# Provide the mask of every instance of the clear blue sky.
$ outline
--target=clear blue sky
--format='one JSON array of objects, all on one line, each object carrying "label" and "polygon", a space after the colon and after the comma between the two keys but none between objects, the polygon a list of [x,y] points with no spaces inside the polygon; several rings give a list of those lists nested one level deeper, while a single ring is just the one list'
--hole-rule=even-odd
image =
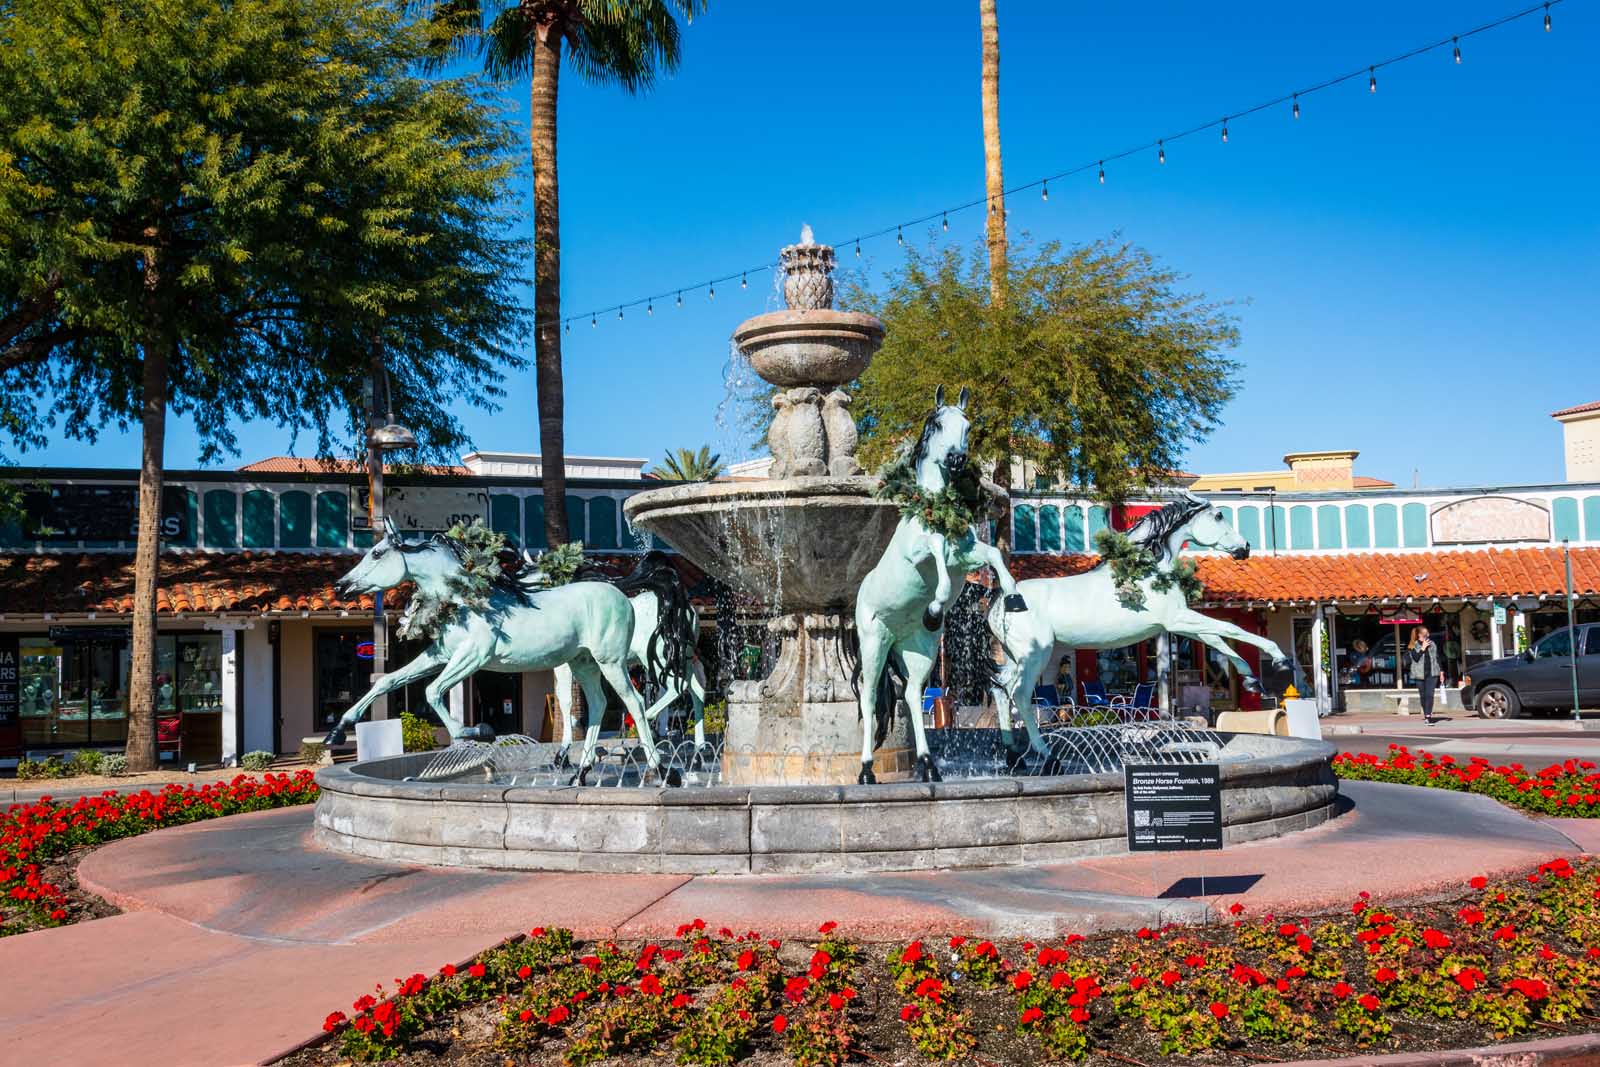
[{"label": "clear blue sky", "polygon": [[[1201,471],[1276,468],[1286,450],[1358,447],[1357,472],[1428,485],[1534,482],[1561,478],[1560,433],[1549,411],[1600,398],[1596,313],[1600,276],[1598,4],[1572,0],[1553,8],[1554,33],[1542,33],[1538,15],[1463,42],[1459,67],[1446,49],[1379,72],[1375,96],[1363,77],[1305,99],[1298,124],[1285,107],[1232,122],[1226,146],[1213,131],[1169,145],[1164,168],[1149,156],[1110,164],[1104,187],[1091,172],[1011,201],[1012,234],[1081,242],[1119,231],[1185,273],[1210,297],[1241,300],[1243,383],[1219,433],[1190,452],[1186,466]],[[585,311],[768,260],[808,222],[829,242],[983,195],[977,3],[898,0],[761,4],[718,1],[685,32],[683,69],[643,99],[563,78],[560,153],[566,310]],[[1403,4],[1357,0],[1324,5],[1154,3],[1102,5],[1000,0],[1004,164],[1012,185],[1209,120],[1513,11],[1515,0]],[[574,327],[565,347],[569,452],[657,458],[669,446],[709,443],[740,459],[741,441],[716,423],[733,325],[775,305],[771,278],[752,276],[748,291],[729,284],[655,307]],[[513,377],[505,411],[465,416],[478,448],[536,450],[532,372]],[[134,466],[138,439],[109,433],[94,447],[69,440],[19,458],[26,463]],[[974,209],[905,236],[920,242],[977,239],[983,212]],[[289,450],[288,435],[267,425],[241,432],[242,460]],[[169,466],[193,465],[197,447],[187,425],[169,421]],[[881,269],[898,258],[893,236],[866,245],[867,260]],[[526,84],[507,86],[507,106],[525,120]]]}]

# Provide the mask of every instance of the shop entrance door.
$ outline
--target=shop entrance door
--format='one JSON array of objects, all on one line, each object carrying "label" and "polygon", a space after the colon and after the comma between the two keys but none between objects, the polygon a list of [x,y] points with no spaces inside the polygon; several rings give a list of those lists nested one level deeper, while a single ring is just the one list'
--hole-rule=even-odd
[{"label": "shop entrance door", "polygon": [[497,735],[522,733],[521,674],[481,671],[472,678],[474,722],[489,724]]}]

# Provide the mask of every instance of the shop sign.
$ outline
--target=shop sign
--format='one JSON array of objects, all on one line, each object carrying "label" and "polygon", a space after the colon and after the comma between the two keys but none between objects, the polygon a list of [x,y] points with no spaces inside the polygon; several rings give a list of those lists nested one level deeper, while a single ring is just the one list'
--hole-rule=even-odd
[{"label": "shop sign", "polygon": [[125,641],[131,638],[131,626],[55,626],[48,628],[49,639],[53,642],[61,644],[76,642],[101,640],[110,641]]},{"label": "shop sign", "polygon": [[8,726],[17,722],[20,709],[20,642],[17,636],[0,635],[0,726]]},{"label": "shop sign", "polygon": [[1492,615],[1492,620],[1495,625],[1504,625],[1507,620],[1507,609],[1505,605],[1496,603],[1493,608]]},{"label": "shop sign", "polygon": [[371,641],[364,641],[358,643],[355,648],[355,655],[357,659],[364,660],[373,660],[375,655],[375,644]]},{"label": "shop sign", "polygon": [[1222,848],[1222,810],[1220,768],[1217,764],[1133,764],[1124,766],[1128,848],[1130,852],[1152,851],[1213,850]]},{"label": "shop sign", "polygon": [[[404,486],[386,489],[384,496],[384,515],[404,532],[443,532],[458,524],[470,524],[474,518],[486,526],[490,524],[490,508],[489,493],[480,489],[433,486]],[[371,529],[371,520],[368,493],[364,487],[351,487],[351,512],[353,528]]]},{"label": "shop sign", "polygon": [[[131,541],[137,538],[138,495],[136,486],[74,483],[25,490],[23,500],[25,540],[51,544],[74,544],[80,541]],[[178,486],[164,488],[160,535],[165,540],[188,541],[192,539],[189,520],[188,491]]]}]

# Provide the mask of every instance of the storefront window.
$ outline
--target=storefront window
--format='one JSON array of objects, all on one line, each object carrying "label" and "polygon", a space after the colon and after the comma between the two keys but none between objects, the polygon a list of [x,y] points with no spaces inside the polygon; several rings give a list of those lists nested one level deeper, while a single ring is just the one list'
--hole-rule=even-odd
[{"label": "storefront window", "polygon": [[1438,647],[1449,685],[1458,684],[1462,669],[1463,649],[1460,612],[1409,612],[1399,616],[1384,617],[1376,613],[1339,617],[1336,622],[1338,645],[1335,655],[1341,688],[1394,688],[1409,685],[1408,680],[1396,673],[1396,649],[1403,651],[1410,641],[1415,621],[1403,621],[1397,625],[1394,619],[1413,620],[1420,618]]},{"label": "storefront window", "polygon": [[61,638],[59,696],[50,739],[44,743],[52,745],[126,744],[128,641],[120,638]]},{"label": "storefront window", "polygon": [[19,707],[23,747],[44,746],[54,744],[62,666],[63,649],[46,638],[21,638],[20,643],[20,680]]},{"label": "storefront window", "polygon": [[372,669],[372,630],[317,630],[315,640],[316,705],[315,712],[321,729],[329,728],[369,689]]}]

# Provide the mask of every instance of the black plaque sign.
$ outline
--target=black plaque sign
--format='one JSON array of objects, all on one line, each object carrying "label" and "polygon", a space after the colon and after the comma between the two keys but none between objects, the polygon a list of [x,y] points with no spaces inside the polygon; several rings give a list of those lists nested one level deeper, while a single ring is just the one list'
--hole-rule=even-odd
[{"label": "black plaque sign", "polygon": [[1132,852],[1218,849],[1223,848],[1220,773],[1218,764],[1168,764],[1125,765],[1125,777],[1128,847]]},{"label": "black plaque sign", "polygon": [[[133,541],[137,535],[137,487],[125,484],[64,484],[25,491],[23,504],[25,539],[50,544],[72,544],[80,541],[101,542]],[[161,528],[161,537],[166,540],[187,541],[191,536],[186,493],[180,486],[164,486]]]},{"label": "black plaque sign", "polygon": [[8,726],[17,723],[20,709],[20,658],[19,639],[15,636],[0,635],[0,726]]}]

